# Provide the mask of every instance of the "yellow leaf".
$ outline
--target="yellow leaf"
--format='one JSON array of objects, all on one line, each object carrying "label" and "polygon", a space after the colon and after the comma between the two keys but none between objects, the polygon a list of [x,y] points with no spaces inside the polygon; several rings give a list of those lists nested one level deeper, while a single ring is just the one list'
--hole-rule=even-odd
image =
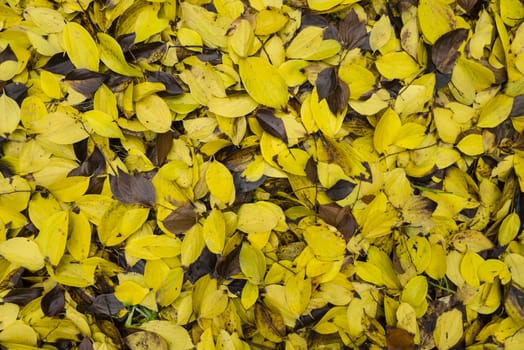
[{"label": "yellow leaf", "polygon": [[130,280],[125,280],[116,285],[114,294],[117,299],[126,305],[135,305],[140,303],[145,297],[149,292],[149,289],[134,281]]},{"label": "yellow leaf", "polygon": [[45,70],[42,70],[40,74],[40,82],[41,88],[44,93],[51,98],[55,99],[59,99],[62,97],[62,93],[60,85],[56,76],[52,73]]},{"label": "yellow leaf", "polygon": [[181,326],[177,325],[173,321],[159,320],[154,320],[143,323],[140,328],[157,334],[167,341],[170,350],[189,350],[194,348],[194,346],[190,336],[187,330]]},{"label": "yellow leaf", "polygon": [[393,144],[401,127],[401,123],[400,119],[398,115],[395,111],[391,109],[387,109],[384,113],[380,118],[375,128],[375,131],[373,137],[373,143],[376,151],[380,154],[385,153],[389,146]]},{"label": "yellow leaf", "polygon": [[344,255],[346,247],[346,243],[341,233],[334,228],[333,227],[320,224],[313,224],[306,226],[303,233],[305,241],[312,250],[318,259],[324,261],[332,261],[341,259]]},{"label": "yellow leaf", "polygon": [[124,137],[121,130],[114,120],[112,116],[104,112],[97,110],[92,110],[84,113],[83,117],[87,123],[98,135],[111,138],[118,138],[123,139]]},{"label": "yellow leaf", "polygon": [[50,261],[52,265],[58,265],[65,251],[68,233],[69,215],[67,211],[60,211],[51,215],[45,220],[39,233],[35,240],[38,245],[43,256]]},{"label": "yellow leaf", "polygon": [[217,289],[204,297],[200,306],[199,315],[202,318],[213,318],[221,314],[226,310],[228,303],[228,297],[227,290],[223,289]]},{"label": "yellow leaf", "polygon": [[86,138],[90,135],[86,131],[81,122],[72,115],[64,112],[54,112],[47,115],[47,116],[39,120],[34,121],[32,125],[33,127],[33,131],[42,135],[45,139],[60,145],[73,144]]},{"label": "yellow leaf", "polygon": [[247,91],[252,98],[259,103],[270,107],[281,108],[287,104],[288,98],[288,92],[286,83],[276,68],[267,61],[261,58],[255,57],[249,57],[244,59],[239,59],[239,73],[243,83]]},{"label": "yellow leaf", "polygon": [[137,77],[141,77],[142,73],[140,69],[132,66],[128,64],[124,56],[122,49],[119,44],[114,38],[107,34],[100,32],[96,34],[99,42],[100,58],[105,65],[110,69],[115,72],[122,75]]},{"label": "yellow leaf", "polygon": [[236,53],[239,57],[244,58],[248,56],[252,49],[253,44],[255,39],[253,29],[251,25],[248,20],[244,19],[240,19],[233,33],[229,38],[229,44],[233,52]]},{"label": "yellow leaf", "polygon": [[63,32],[63,39],[66,51],[71,61],[77,69],[84,68],[97,72],[99,63],[99,52],[95,42],[88,31],[81,25],[75,22],[68,22],[65,26]]},{"label": "yellow leaf", "polygon": [[304,274],[305,270],[300,270],[302,271],[291,276],[286,280],[285,287],[286,299],[289,309],[294,313],[299,315],[303,313],[307,307],[310,301],[312,290],[312,282],[310,278],[306,278]]},{"label": "yellow leaf", "polygon": [[178,267],[173,269],[169,271],[165,277],[161,286],[156,294],[157,302],[162,306],[166,306],[172,304],[179,296],[182,289],[182,285],[184,280],[184,272],[182,268]]},{"label": "yellow leaf", "polygon": [[462,337],[463,333],[463,324],[462,315],[461,311],[457,309],[453,309],[453,310],[445,312],[438,317],[435,328],[433,332],[433,336],[435,340],[436,347],[440,350],[446,350],[451,348],[459,342]]},{"label": "yellow leaf", "polygon": [[508,96],[504,94],[498,94],[487,102],[482,108],[478,121],[477,126],[483,128],[493,128],[500,124],[508,118],[513,106],[513,98]]},{"label": "yellow leaf", "polygon": [[135,109],[138,120],[149,130],[159,133],[164,133],[170,130],[172,121],[173,119],[167,103],[161,98],[155,94],[146,97],[136,102]]},{"label": "yellow leaf", "polygon": [[214,208],[209,215],[205,220],[203,226],[203,235],[206,245],[211,252],[217,254],[221,254],[224,247],[226,236],[226,229],[224,217],[222,212],[218,209]]},{"label": "yellow leaf", "polygon": [[172,258],[178,256],[180,253],[181,247],[181,243],[178,238],[170,237],[163,235],[146,235],[131,239],[127,243],[125,249],[127,253],[135,257],[148,260],[155,260],[163,258]]},{"label": "yellow leaf", "polygon": [[460,271],[462,276],[466,283],[474,287],[480,287],[480,282],[478,274],[479,268],[484,261],[482,257],[476,253],[472,251],[467,251],[462,258],[460,265]]},{"label": "yellow leaf", "polygon": [[75,260],[81,261],[88,258],[91,245],[91,236],[92,232],[91,227],[86,215],[80,211],[79,212],[71,211],[69,214],[69,219],[70,223],[69,228],[69,238],[67,241],[67,250]]},{"label": "yellow leaf", "polygon": [[514,212],[506,216],[502,222],[499,228],[498,239],[500,245],[505,245],[509,243],[516,237],[519,232],[521,223],[519,215]]},{"label": "yellow leaf", "polygon": [[205,242],[201,225],[194,225],[190,230],[186,232],[183,240],[181,246],[181,262],[183,266],[188,266],[195,261],[200,255],[206,243]]},{"label": "yellow leaf", "polygon": [[484,147],[482,135],[478,134],[469,134],[461,139],[457,144],[457,148],[463,153],[470,156],[475,156],[484,153]]},{"label": "yellow leaf", "polygon": [[233,178],[228,168],[227,168],[221,163],[217,161],[212,161],[206,171],[205,180],[211,194],[221,202],[225,204],[233,204],[235,197],[235,189],[234,185]]},{"label": "yellow leaf", "polygon": [[246,277],[251,284],[259,285],[263,281],[266,269],[265,257],[261,250],[258,249],[247,243],[243,243],[240,252],[239,258],[240,268],[242,272]]},{"label": "yellow leaf", "polygon": [[16,101],[14,100],[5,93],[0,96],[0,135],[6,136],[8,134],[14,132],[17,127],[21,117],[20,109]]},{"label": "yellow leaf", "polygon": [[41,253],[38,246],[34,241],[27,238],[19,237],[15,237],[2,242],[0,242],[0,255],[12,263],[26,268],[31,271],[35,271],[41,269],[45,264],[44,258]]},{"label": "yellow leaf", "polygon": [[250,282],[247,282],[242,290],[241,299],[242,306],[247,310],[248,309],[255,304],[255,303],[259,296],[259,286]]},{"label": "yellow leaf", "polygon": [[417,235],[409,238],[407,242],[408,250],[412,259],[413,263],[417,269],[417,273],[422,273],[429,265],[432,259],[431,254],[431,247],[427,239],[423,237]]},{"label": "yellow leaf", "polygon": [[417,7],[418,20],[421,31],[425,40],[430,44],[434,44],[436,40],[444,34],[455,28],[455,16],[452,9],[448,4],[448,2],[441,0],[421,0]]},{"label": "yellow leaf", "polygon": [[389,80],[397,79],[402,80],[407,79],[414,76],[419,72],[421,68],[417,62],[407,53],[403,51],[398,52],[394,52],[388,53],[379,57],[375,62],[376,67],[382,76]]},{"label": "yellow leaf", "polygon": [[258,103],[254,100],[247,94],[240,94],[238,95],[234,95],[227,97],[213,97],[208,101],[207,105],[210,111],[222,117],[233,118],[241,117],[250,113],[258,106]]},{"label": "yellow leaf", "polygon": [[260,202],[243,204],[238,211],[238,221],[237,226],[238,230],[248,233],[261,233],[270,231],[278,225],[279,218],[271,209],[263,204]]}]

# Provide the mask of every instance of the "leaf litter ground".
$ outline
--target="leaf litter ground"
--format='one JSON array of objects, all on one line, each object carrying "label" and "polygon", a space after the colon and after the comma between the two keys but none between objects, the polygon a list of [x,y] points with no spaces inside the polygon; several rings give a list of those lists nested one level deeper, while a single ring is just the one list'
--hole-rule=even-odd
[{"label": "leaf litter ground", "polygon": [[353,0],[151,1],[32,0],[0,2],[0,144],[0,348],[5,349],[340,349],[344,348],[391,349],[520,349],[524,341],[524,250],[522,233],[524,174],[524,6],[519,0],[443,0],[357,1]]}]

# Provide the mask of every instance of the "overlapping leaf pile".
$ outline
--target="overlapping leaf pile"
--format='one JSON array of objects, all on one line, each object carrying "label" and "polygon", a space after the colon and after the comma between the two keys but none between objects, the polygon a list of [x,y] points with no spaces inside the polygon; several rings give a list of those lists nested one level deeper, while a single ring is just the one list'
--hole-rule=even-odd
[{"label": "overlapping leaf pile", "polygon": [[293,1],[270,0],[106,1],[78,0],[9,0],[0,2],[0,138],[2,147],[0,197],[0,349],[118,349],[252,349],[376,348],[403,349],[496,348],[519,349],[524,342],[524,250],[521,223],[524,200],[524,5],[518,0],[409,0],[389,1],[323,0]]}]

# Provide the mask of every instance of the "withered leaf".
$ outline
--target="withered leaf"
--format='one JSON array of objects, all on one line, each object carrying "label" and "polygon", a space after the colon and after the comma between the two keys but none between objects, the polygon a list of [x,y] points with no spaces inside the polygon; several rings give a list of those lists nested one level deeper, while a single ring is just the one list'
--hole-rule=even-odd
[{"label": "withered leaf", "polygon": [[130,61],[133,63],[144,60],[150,63],[157,61],[163,56],[167,49],[166,43],[161,42],[152,42],[138,45],[134,47],[128,52],[125,55],[126,60]]},{"label": "withered leaf", "polygon": [[245,177],[242,176],[241,172],[236,172],[233,177],[236,192],[242,193],[249,192],[254,190],[261,186],[265,181],[267,176],[263,175],[262,177],[255,181],[247,181]]},{"label": "withered leaf", "polygon": [[43,291],[43,287],[36,287],[34,288],[14,288],[9,291],[3,298],[3,302],[9,303],[13,303],[22,306],[24,306],[34,299],[40,296]]},{"label": "withered leaf", "polygon": [[[3,87],[3,89],[7,95],[13,99],[20,105],[27,95],[28,87],[22,83],[18,82],[10,82]],[[0,87],[1,89],[1,85],[0,83]]]},{"label": "withered leaf", "polygon": [[414,335],[403,329],[395,327],[387,330],[386,338],[387,346],[387,350],[410,350],[415,349],[414,339]]},{"label": "withered leaf", "polygon": [[2,63],[8,61],[13,61],[17,62],[18,61],[17,57],[14,52],[11,48],[9,44],[8,44],[5,49],[1,52],[0,53],[0,63]]},{"label": "withered leaf", "polygon": [[260,303],[255,303],[255,319],[257,327],[260,331],[264,330],[264,337],[275,342],[280,342],[282,337],[284,337],[286,333],[286,327],[283,319],[280,313],[274,312],[265,306]]},{"label": "withered leaf", "polygon": [[95,146],[90,156],[84,161],[82,163],[79,167],[72,170],[68,173],[68,176],[84,176],[99,175],[105,172],[106,167],[105,158],[99,148]]},{"label": "withered leaf", "polygon": [[217,260],[217,255],[212,253],[207,247],[204,247],[199,258],[188,267],[185,274],[187,278],[190,282],[194,284],[200,278],[205,275],[214,273]]},{"label": "withered leaf", "polygon": [[159,71],[153,72],[147,72],[146,75],[148,81],[155,82],[159,82],[165,85],[166,90],[159,93],[160,96],[175,96],[184,93],[184,91],[181,87],[176,80],[173,75],[168,73]]},{"label": "withered leaf", "polygon": [[301,28],[299,29],[304,29],[304,28],[309,26],[326,27],[328,26],[328,22],[326,18],[318,14],[306,13],[301,16]]},{"label": "withered leaf", "polygon": [[75,68],[66,53],[57,53],[50,58],[42,68],[43,69],[56,74],[66,75],[70,72]]},{"label": "withered leaf", "polygon": [[168,131],[168,132],[157,135],[155,142],[155,146],[152,152],[151,158],[153,162],[156,166],[161,166],[166,160],[167,156],[172,148],[173,142],[173,131]]},{"label": "withered leaf", "polygon": [[466,12],[470,12],[475,6],[477,4],[478,0],[458,0],[457,3],[459,6],[463,8]]},{"label": "withered leaf", "polygon": [[337,73],[334,67],[329,67],[320,72],[317,77],[316,84],[319,101],[326,99],[329,107],[333,114],[337,114],[344,110],[348,103],[349,97],[349,88],[346,83],[338,78]]},{"label": "withered leaf", "polygon": [[141,204],[145,206],[152,207],[155,205],[156,199],[156,195],[155,190],[150,180],[145,173],[138,173],[134,175],[130,175],[124,172],[120,169],[118,169],[118,176],[110,175],[110,187],[113,194],[116,199],[123,203],[130,204]]},{"label": "withered leaf", "polygon": [[365,50],[369,50],[368,34],[366,28],[366,24],[364,21],[360,21],[355,11],[356,10],[350,10],[344,18],[339,25],[338,31],[338,35],[341,40],[342,44],[349,50],[359,47]]},{"label": "withered leaf", "polygon": [[275,116],[271,110],[262,108],[262,109],[257,110],[256,114],[256,118],[263,130],[275,137],[278,138],[287,144],[288,142],[288,138],[283,121],[279,118]]},{"label": "withered leaf", "polygon": [[358,225],[353,215],[349,206],[342,207],[335,203],[328,204],[319,206],[318,213],[319,217],[329,224],[337,228],[343,235],[347,242],[355,233],[357,231]]},{"label": "withered leaf", "polygon": [[88,98],[92,98],[94,94],[107,78],[105,74],[100,73],[91,71],[86,69],[76,69],[71,71],[66,75],[64,80],[74,89]]},{"label": "withered leaf", "polygon": [[233,275],[237,274],[241,272],[240,266],[239,257],[241,246],[239,245],[228,254],[225,256],[221,256],[218,260],[216,266],[216,272],[218,276],[224,279],[229,279]]},{"label": "withered leaf", "polygon": [[185,232],[189,230],[198,220],[198,216],[193,207],[189,204],[183,206],[176,209],[167,216],[163,221],[164,226],[170,231],[176,234],[180,234]]},{"label": "withered leaf", "polygon": [[94,348],[92,343],[89,338],[90,337],[84,337],[78,346],[78,350],[93,350]]},{"label": "withered leaf", "polygon": [[43,296],[41,300],[41,306],[42,310],[46,316],[50,316],[51,317],[63,312],[65,304],[65,298],[64,291],[58,283],[53,289]]},{"label": "withered leaf", "polygon": [[348,196],[351,192],[355,186],[356,185],[346,180],[339,180],[336,184],[326,191],[326,195],[332,200],[336,201],[341,200]]},{"label": "withered leaf", "polygon": [[115,315],[124,308],[123,304],[115,297],[113,293],[107,293],[103,294],[100,294],[96,296],[92,304],[88,307],[87,311],[98,316],[105,316],[110,317]]},{"label": "withered leaf", "polygon": [[510,113],[509,117],[524,116],[524,94],[522,94],[515,97],[514,98],[511,112]]},{"label": "withered leaf", "polygon": [[124,52],[126,52],[132,49],[134,45],[136,36],[136,33],[132,32],[133,33],[125,34],[120,36],[116,39],[119,44]]},{"label": "withered leaf", "polygon": [[315,184],[318,180],[318,174],[317,165],[313,157],[310,157],[306,163],[305,169],[306,175],[309,181]]},{"label": "withered leaf", "polygon": [[460,27],[459,29],[453,30],[443,35],[436,41],[432,50],[432,60],[438,71],[444,74],[450,74],[453,70],[456,61],[459,56],[458,50],[463,41],[467,38],[468,30]]},{"label": "withered leaf", "polygon": [[329,67],[321,71],[318,75],[316,81],[316,85],[318,93],[318,100],[320,101],[324,99],[333,94],[336,88],[337,84],[337,73],[333,67]]}]

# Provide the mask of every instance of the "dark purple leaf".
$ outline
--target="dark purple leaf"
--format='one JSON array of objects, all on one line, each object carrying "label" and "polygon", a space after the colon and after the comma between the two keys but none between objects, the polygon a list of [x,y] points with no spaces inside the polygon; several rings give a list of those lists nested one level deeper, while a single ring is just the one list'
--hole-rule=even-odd
[{"label": "dark purple leaf", "polygon": [[341,40],[342,44],[348,49],[352,49],[358,47],[364,49],[369,49],[368,34],[366,28],[366,21],[360,21],[355,11],[351,10],[344,18],[339,25],[338,35]]},{"label": "dark purple leaf", "polygon": [[7,61],[13,61],[17,62],[18,61],[17,57],[14,52],[11,48],[9,44],[8,44],[5,49],[1,52],[0,53],[0,63],[3,63]]},{"label": "dark purple leaf", "polygon": [[117,315],[124,307],[122,303],[115,297],[113,293],[107,294],[101,294],[96,296],[92,304],[88,307],[87,312],[94,314],[98,316],[102,316],[111,317]]},{"label": "dark purple leaf", "polygon": [[312,26],[323,27],[327,27],[329,22],[328,21],[324,16],[317,14],[306,13],[301,16],[301,25],[300,29],[304,29],[305,27]]},{"label": "dark purple leaf", "polygon": [[148,81],[155,82],[159,82],[163,84],[167,89],[158,94],[160,95],[167,96],[175,96],[184,93],[184,91],[181,87],[176,80],[173,75],[168,73],[159,71],[153,72],[146,72],[146,77]]},{"label": "dark purple leaf", "polygon": [[457,3],[459,6],[463,8],[466,12],[470,12],[475,6],[477,4],[478,0],[458,0]]},{"label": "dark purple leaf", "polygon": [[204,247],[198,259],[189,266],[185,274],[188,280],[193,284],[199,279],[203,276],[209,274],[214,274],[215,268],[217,261],[217,255],[210,252],[208,248]]},{"label": "dark purple leaf", "polygon": [[241,247],[239,244],[235,249],[232,250],[229,254],[225,256],[221,256],[218,260],[216,266],[216,272],[219,277],[227,280],[233,275],[235,275],[241,272],[239,260],[239,256]]},{"label": "dark purple leaf", "polygon": [[337,29],[333,24],[329,24],[327,28],[323,31],[323,37],[322,35],[323,40],[334,40],[339,41],[338,33]]},{"label": "dark purple leaf", "polygon": [[70,72],[66,75],[64,80],[75,90],[82,94],[88,98],[92,98],[94,94],[107,78],[105,74],[100,73],[91,71],[86,69],[75,69]]},{"label": "dark purple leaf", "polygon": [[444,74],[450,74],[453,70],[456,61],[460,54],[458,50],[462,43],[468,37],[468,30],[463,28],[453,30],[441,36],[435,43],[432,49],[432,60],[438,71]]},{"label": "dark purple leaf", "polygon": [[3,298],[3,302],[9,303],[13,303],[22,306],[24,306],[33,300],[41,295],[43,291],[43,287],[36,287],[34,288],[15,288],[10,290]]},{"label": "dark purple leaf", "polygon": [[332,94],[327,97],[327,102],[329,107],[333,114],[337,114],[342,112],[347,107],[349,99],[349,88],[347,84],[338,78],[338,82],[336,87]]},{"label": "dark purple leaf", "polygon": [[156,166],[161,166],[166,160],[167,156],[171,150],[173,143],[173,135],[174,135],[173,131],[169,131],[161,134],[157,134],[154,147],[151,155],[151,159]]},{"label": "dark purple leaf", "polygon": [[80,343],[78,347],[78,350],[94,350],[93,344],[92,343],[88,337],[84,337]]},{"label": "dark purple leaf", "polygon": [[27,91],[29,89],[22,83],[16,82],[11,82],[4,86],[3,89],[7,95],[13,99],[20,105],[27,95]]},{"label": "dark purple leaf", "polygon": [[204,48],[203,53],[198,54],[196,55],[201,61],[209,63],[212,65],[217,65],[222,63],[222,53],[218,50],[214,49]]},{"label": "dark purple leaf", "polygon": [[198,216],[195,212],[193,207],[189,204],[185,205],[176,209],[167,216],[163,221],[164,226],[171,232],[177,234],[184,233],[194,226],[198,220]]},{"label": "dark purple leaf", "polygon": [[516,96],[513,101],[512,109],[509,116],[512,117],[520,116],[524,116],[524,93],[520,95]]},{"label": "dark purple leaf", "polygon": [[155,190],[149,178],[147,178],[145,173],[139,173],[134,175],[130,175],[124,172],[120,169],[118,169],[118,176],[110,175],[110,187],[113,194],[116,199],[123,203],[132,204],[141,204],[145,206],[152,207],[155,205],[156,199],[156,195]]},{"label": "dark purple leaf", "polygon": [[313,157],[310,157],[306,163],[306,165],[305,169],[306,175],[310,182],[315,183],[317,183],[318,179],[318,176],[317,165]]},{"label": "dark purple leaf", "polygon": [[76,68],[74,66],[67,55],[63,53],[57,53],[50,58],[42,68],[43,69],[56,74],[66,75],[70,72]]},{"label": "dark purple leaf", "polygon": [[144,60],[150,63],[160,60],[166,51],[167,47],[165,43],[161,42],[153,42],[137,45],[125,54],[126,60],[136,63]]},{"label": "dark purple leaf", "polygon": [[44,314],[51,317],[55,316],[64,311],[65,301],[65,296],[63,290],[58,283],[52,290],[45,294],[41,300],[41,307]]},{"label": "dark purple leaf", "polygon": [[263,175],[262,174],[261,178],[255,181],[247,181],[246,178],[241,175],[241,172],[237,172],[235,173],[234,174],[234,180],[235,188],[236,192],[241,193],[249,192],[254,190],[261,186],[264,182],[267,176]]},{"label": "dark purple leaf", "polygon": [[135,42],[136,34],[137,33],[131,32],[133,33],[125,34],[120,36],[116,39],[119,44],[124,52],[127,52],[133,48]]},{"label": "dark purple leaf", "polygon": [[332,200],[336,201],[341,200],[348,196],[351,192],[355,186],[356,185],[346,180],[339,180],[336,184],[326,191],[326,195]]},{"label": "dark purple leaf", "polygon": [[329,67],[321,71],[318,75],[316,80],[316,84],[318,95],[318,100],[320,101],[326,98],[332,94],[335,90],[337,85],[337,73],[333,67]]},{"label": "dark purple leaf", "polygon": [[276,117],[272,111],[268,109],[259,109],[256,113],[256,118],[263,130],[273,136],[281,140],[287,144],[288,142],[287,132],[286,132],[284,123],[281,118]]},{"label": "dark purple leaf", "polygon": [[69,172],[67,176],[84,176],[99,175],[105,173],[106,166],[105,157],[97,146],[96,146],[91,154],[79,167],[74,169]]},{"label": "dark purple leaf", "polygon": [[323,205],[319,206],[318,216],[322,219],[327,223],[335,227],[343,234],[346,241],[348,241],[355,233],[358,227],[356,220],[352,214],[351,209],[349,206],[342,207],[335,203],[329,203],[331,204]]}]

